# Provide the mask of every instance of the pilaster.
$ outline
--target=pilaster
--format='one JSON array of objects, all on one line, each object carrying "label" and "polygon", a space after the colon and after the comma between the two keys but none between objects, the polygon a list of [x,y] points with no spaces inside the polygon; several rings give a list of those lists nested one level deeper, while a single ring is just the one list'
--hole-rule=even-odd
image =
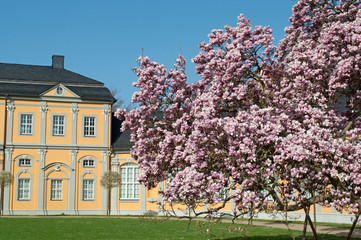
[{"label": "pilaster", "polygon": [[[107,151],[102,151],[102,173],[107,172],[108,170],[108,156],[109,152]],[[102,210],[107,211],[107,200],[108,202],[107,190],[106,188],[102,188]]]},{"label": "pilaster", "polygon": [[[117,195],[118,191],[118,187],[116,187],[111,190],[111,211],[112,213],[116,213],[117,207],[117,199],[118,199]],[[111,160],[112,172],[119,172],[118,165],[118,160],[119,159],[115,158]]]},{"label": "pilaster", "polygon": [[[4,188],[4,196],[3,213],[6,214],[6,215],[10,213],[9,209],[10,205],[10,187],[9,185]],[[5,171],[10,172],[11,172],[12,158],[11,159],[13,150],[12,148],[6,148],[5,151]]]},{"label": "pilaster", "polygon": [[104,109],[102,110],[103,116],[103,144],[104,146],[108,146],[109,144],[109,123],[109,115],[110,113],[109,106],[108,104],[104,104]]},{"label": "pilaster", "polygon": [[40,123],[40,143],[41,145],[45,145],[46,139],[46,123],[47,113],[48,107],[47,109],[47,104],[44,100],[43,102],[42,100],[40,110],[41,114]]},{"label": "pilaster", "polygon": [[38,163],[39,167],[38,172],[39,172],[38,177],[38,209],[39,211],[43,211],[44,209],[44,200],[45,202],[44,195],[45,190],[44,187],[44,171],[43,169],[45,165],[45,158],[46,150],[44,149],[39,149],[39,158]]},{"label": "pilaster", "polygon": [[71,143],[72,145],[76,145],[77,143],[77,122],[78,108],[77,103],[73,103],[72,105],[71,112],[72,117],[71,120],[72,121],[71,126]]},{"label": "pilaster", "polygon": [[75,202],[76,190],[75,192],[76,186],[76,162],[77,150],[70,150],[71,159],[71,163],[70,180],[70,187],[69,206],[69,210],[72,211],[70,212],[75,211]]},{"label": "pilaster", "polygon": [[6,143],[7,145],[12,144],[13,128],[13,114],[15,109],[14,104],[12,100],[8,100],[10,101],[7,103],[6,111],[7,109],[7,120],[6,133],[7,131],[6,138]]}]

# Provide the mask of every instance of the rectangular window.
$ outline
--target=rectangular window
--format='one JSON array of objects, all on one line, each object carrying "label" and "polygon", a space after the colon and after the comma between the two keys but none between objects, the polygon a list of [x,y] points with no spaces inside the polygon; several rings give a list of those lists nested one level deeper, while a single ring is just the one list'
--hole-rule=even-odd
[{"label": "rectangular window", "polygon": [[95,117],[84,117],[84,127],[83,132],[84,130],[84,136],[95,136]]},{"label": "rectangular window", "polygon": [[56,136],[63,136],[64,134],[65,124],[65,120],[64,122],[65,117],[62,115],[54,115],[53,118],[53,135]]},{"label": "rectangular window", "polygon": [[220,190],[218,194],[217,194],[220,199],[223,200],[224,200],[230,196],[229,189],[229,187],[225,186],[227,187],[224,187]]},{"label": "rectangular window", "polygon": [[137,179],[138,179],[139,171],[138,167],[134,164],[135,165],[131,164],[131,165],[122,166],[121,169],[121,176],[120,195],[120,199],[139,199],[139,183]]},{"label": "rectangular window", "polygon": [[29,135],[33,134],[33,115],[31,114],[21,114],[20,117],[20,134],[25,135]]},{"label": "rectangular window", "polygon": [[94,180],[92,179],[84,179],[83,182],[83,200],[94,200]]},{"label": "rectangular window", "polygon": [[83,167],[86,168],[91,168],[95,167],[95,161],[91,159],[84,159],[83,162]]},{"label": "rectangular window", "polygon": [[20,158],[22,159],[19,159],[19,166],[22,167],[26,167],[31,166],[31,159],[24,158]]},{"label": "rectangular window", "polygon": [[19,179],[18,182],[18,200],[30,200],[30,179]]},{"label": "rectangular window", "polygon": [[62,200],[62,180],[51,180],[51,200]]}]

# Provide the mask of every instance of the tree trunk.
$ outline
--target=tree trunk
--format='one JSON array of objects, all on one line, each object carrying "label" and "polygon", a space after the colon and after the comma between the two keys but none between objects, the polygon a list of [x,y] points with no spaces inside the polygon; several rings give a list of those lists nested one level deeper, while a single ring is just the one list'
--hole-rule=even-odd
[{"label": "tree trunk", "polygon": [[3,216],[3,211],[4,205],[3,207],[4,197],[4,188],[5,187],[1,186],[0,191],[1,191],[0,198],[0,219],[2,214]]},{"label": "tree trunk", "polygon": [[108,188],[108,194],[107,209],[107,215],[109,219],[110,217],[110,208],[111,194],[111,189]]},{"label": "tree trunk", "polygon": [[315,240],[319,240],[316,230],[313,225],[312,222],[312,221],[309,215],[309,208],[305,208],[306,217],[307,217],[311,228],[314,236]]},{"label": "tree trunk", "polygon": [[359,210],[354,221],[353,222],[352,226],[348,234],[347,239],[348,240],[350,240],[354,229],[358,221],[360,214],[360,207]]},{"label": "tree trunk", "polygon": [[[303,231],[302,240],[306,240],[307,226],[308,219],[306,215],[305,214],[304,224]],[[305,211],[306,213],[306,210]]]}]

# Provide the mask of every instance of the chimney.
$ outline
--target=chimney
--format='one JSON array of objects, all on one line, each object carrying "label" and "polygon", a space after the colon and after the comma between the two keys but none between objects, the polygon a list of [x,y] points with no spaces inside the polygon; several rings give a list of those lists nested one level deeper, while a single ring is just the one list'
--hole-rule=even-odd
[{"label": "chimney", "polygon": [[60,55],[53,55],[52,58],[52,68],[55,69],[64,69],[64,56]]}]

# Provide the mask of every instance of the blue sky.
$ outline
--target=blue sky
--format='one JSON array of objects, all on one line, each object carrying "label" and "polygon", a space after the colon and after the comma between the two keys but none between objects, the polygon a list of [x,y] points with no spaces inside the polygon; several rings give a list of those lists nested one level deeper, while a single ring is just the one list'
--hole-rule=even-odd
[{"label": "blue sky", "polygon": [[199,53],[198,44],[207,40],[207,36],[212,29],[220,29],[225,25],[236,26],[237,18],[241,12],[250,20],[252,25],[270,26],[273,30],[276,46],[284,34],[284,28],[289,25],[288,20],[292,13],[292,6],[297,2],[293,0],[229,0],[225,1],[201,0],[166,1],[148,0],[127,1],[117,0],[64,0],[60,1],[42,0],[0,0],[0,62],[39,65],[51,65],[51,56],[56,54],[65,56],[65,68],[72,71],[103,82],[110,89],[118,89],[118,96],[123,99],[126,105],[130,104],[132,93],[138,89],[131,86],[137,79],[131,68],[137,66],[136,60],[141,54],[144,48],[144,55],[171,68],[177,56],[181,51],[188,63],[187,70],[190,82],[197,81],[200,77],[194,74],[195,69],[190,60]]}]

